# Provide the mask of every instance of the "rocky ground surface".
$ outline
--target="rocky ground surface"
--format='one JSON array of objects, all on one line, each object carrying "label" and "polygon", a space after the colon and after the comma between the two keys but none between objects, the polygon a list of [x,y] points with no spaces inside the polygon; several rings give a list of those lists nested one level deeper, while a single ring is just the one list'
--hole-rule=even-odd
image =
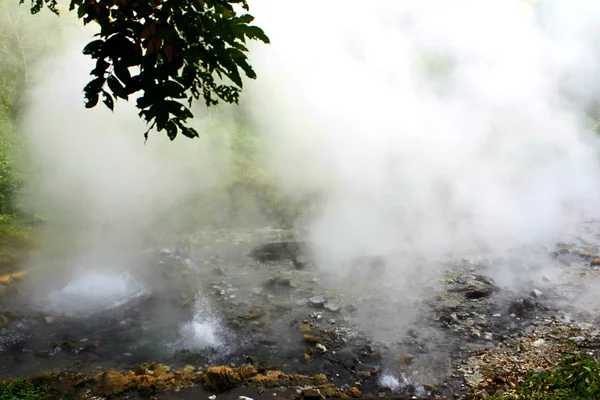
[{"label": "rocky ground surface", "polygon": [[[385,273],[389,260],[372,256],[353,263],[359,270],[337,286],[322,278],[306,253],[304,244],[294,241],[293,233],[267,229],[257,232],[200,232],[168,248],[152,250],[142,256],[142,266],[106,283],[113,288],[125,282],[123,296],[93,309],[76,307],[78,293],[71,282],[58,282],[40,298],[38,282],[48,280],[56,271],[22,273],[0,276],[0,379],[31,376],[83,398],[210,398],[285,398],[380,397],[410,399],[480,398],[513,390],[533,370],[540,371],[554,366],[568,353],[578,348],[594,353],[600,336],[596,312],[600,302],[592,290],[600,274],[599,246],[591,240],[578,238],[548,248],[522,249],[503,258],[480,257],[444,263],[439,276],[412,297],[407,287],[395,288]],[[391,320],[402,320],[399,328]],[[387,318],[391,324],[378,324]]]}]

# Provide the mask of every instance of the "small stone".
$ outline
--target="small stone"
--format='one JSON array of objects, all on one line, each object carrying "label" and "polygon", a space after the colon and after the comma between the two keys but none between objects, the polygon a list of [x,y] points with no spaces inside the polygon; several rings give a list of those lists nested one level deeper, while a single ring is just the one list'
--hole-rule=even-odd
[{"label": "small stone", "polygon": [[216,400],[217,396],[216,395],[212,395],[208,397],[208,400]]},{"label": "small stone", "polygon": [[4,315],[0,314],[0,327],[8,327],[10,324],[10,320]]},{"label": "small stone", "polygon": [[334,313],[337,313],[341,310],[341,306],[339,304],[335,303],[328,303],[324,305],[324,308]]},{"label": "small stone", "polygon": [[525,309],[522,301],[512,301],[508,309],[508,313],[510,314],[521,315],[525,312]]},{"label": "small stone", "polygon": [[354,386],[349,389],[348,394],[352,397],[359,398],[363,395],[362,394],[361,390],[357,387]]},{"label": "small stone", "polygon": [[531,311],[535,309],[535,303],[529,299],[523,299],[522,301],[524,309],[528,311]]},{"label": "small stone", "polygon": [[302,391],[302,394],[305,399],[321,399],[322,397],[318,389],[309,388],[311,389],[306,389]]},{"label": "small stone", "polygon": [[54,321],[54,317],[50,316],[45,316],[44,318],[44,322],[47,324],[52,324]]},{"label": "small stone", "polygon": [[409,364],[413,361],[414,357],[414,355],[410,354],[402,354],[399,356],[399,360],[401,364]]},{"label": "small stone", "polygon": [[542,277],[543,281],[548,282],[552,281],[551,280],[548,276],[545,275]]},{"label": "small stone", "polygon": [[322,354],[326,353],[328,351],[325,346],[319,343],[315,345],[315,348]]},{"label": "small stone", "polygon": [[475,281],[476,277],[474,275],[468,274],[467,275],[463,275],[457,279],[457,282],[461,284],[469,284]]},{"label": "small stone", "polygon": [[600,258],[598,258],[591,261],[590,266],[594,267],[596,266],[600,266]]},{"label": "small stone", "polygon": [[247,314],[243,314],[238,316],[238,318],[245,320],[255,320],[261,318],[263,314],[263,312],[260,308],[256,307],[255,307]]},{"label": "small stone", "polygon": [[272,290],[276,290],[289,289],[292,287],[291,282],[289,279],[282,278],[278,276],[277,276],[269,278],[263,284],[264,287]]},{"label": "small stone", "polygon": [[322,314],[319,312],[314,312],[309,315],[312,320],[318,321],[322,320]]},{"label": "small stone", "polygon": [[546,342],[545,341],[545,340],[541,338],[534,341],[532,344],[533,347],[540,347],[544,346]]},{"label": "small stone", "polygon": [[254,400],[253,398],[245,396],[240,396],[239,395],[238,400]]},{"label": "small stone", "polygon": [[494,316],[492,317],[498,318],[502,317],[502,314],[497,313],[492,315]]},{"label": "small stone", "polygon": [[585,341],[587,339],[583,336],[575,336],[570,338],[577,346],[581,346]]},{"label": "small stone", "polygon": [[311,306],[318,307],[323,307],[327,301],[327,297],[320,295],[316,296],[314,296],[309,299],[309,302]]},{"label": "small stone", "polygon": [[533,298],[537,298],[541,297],[543,293],[539,290],[537,289],[533,289],[530,293],[530,294]]}]

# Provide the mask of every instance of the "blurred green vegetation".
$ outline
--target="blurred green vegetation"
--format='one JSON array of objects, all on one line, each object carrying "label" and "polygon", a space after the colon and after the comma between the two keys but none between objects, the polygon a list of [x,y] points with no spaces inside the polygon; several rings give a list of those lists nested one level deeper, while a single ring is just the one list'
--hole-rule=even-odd
[{"label": "blurred green vegetation", "polygon": [[583,353],[576,353],[566,358],[558,367],[551,371],[539,373],[532,372],[530,376],[518,389],[509,391],[503,394],[490,397],[490,399],[499,400],[524,399],[531,400],[587,400],[600,399],[600,366],[597,359]]},{"label": "blurred green vegetation", "polygon": [[43,29],[52,29],[52,24],[30,24],[28,10],[24,7],[20,8],[8,0],[0,0],[0,273],[15,268],[36,242],[35,227],[39,221],[32,215],[24,211],[21,201],[32,173],[28,144],[18,129],[21,107],[25,100],[25,88],[30,76],[30,65],[49,51],[51,47],[50,35],[41,35]]},{"label": "blurred green vegetation", "polygon": [[44,385],[35,385],[34,383],[20,379],[13,380],[0,382],[0,400],[38,400],[48,398],[47,387]]}]

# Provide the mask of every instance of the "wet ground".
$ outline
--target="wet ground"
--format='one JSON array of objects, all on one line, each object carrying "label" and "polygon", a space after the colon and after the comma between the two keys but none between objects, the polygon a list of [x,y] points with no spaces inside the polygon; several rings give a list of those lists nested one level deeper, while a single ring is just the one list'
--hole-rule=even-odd
[{"label": "wet ground", "polygon": [[[347,393],[358,387],[362,396],[386,395],[401,398],[454,398],[466,396],[486,378],[465,367],[475,352],[490,351],[526,334],[531,328],[553,319],[563,325],[584,322],[592,325],[585,335],[592,335],[598,303],[588,288],[595,283],[595,261],[600,241],[593,231],[597,228],[588,226],[582,235],[549,247],[521,248],[509,254],[444,261],[441,266],[399,276],[394,263],[402,258],[369,256],[352,262],[336,281],[314,266],[303,244],[295,242],[293,232],[270,229],[247,231],[201,232],[133,257],[127,268],[102,268],[57,278],[55,269],[34,271],[23,279],[4,287],[0,300],[0,379],[25,376],[45,371],[67,371],[93,375],[108,369],[121,371],[134,370],[141,364],[155,361],[178,369],[190,364],[201,370],[211,365],[254,366],[260,371],[273,370],[310,376],[324,374],[333,385]],[[289,398],[303,394],[302,390],[239,388],[218,397]],[[162,399],[211,395],[199,386],[157,394]],[[136,398],[140,394],[132,393],[126,398]],[[469,373],[478,379],[464,379]]]}]

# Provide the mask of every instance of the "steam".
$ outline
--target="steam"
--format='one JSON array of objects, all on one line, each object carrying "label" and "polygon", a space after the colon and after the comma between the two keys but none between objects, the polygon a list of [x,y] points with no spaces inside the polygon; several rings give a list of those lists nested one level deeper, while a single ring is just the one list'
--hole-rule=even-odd
[{"label": "steam", "polygon": [[[250,58],[260,79],[246,83],[242,107],[265,142],[263,157],[281,192],[294,202],[315,197],[319,206],[303,228],[318,267],[331,285],[348,285],[357,297],[371,292],[380,297],[357,314],[383,337],[387,339],[418,314],[412,303],[429,281],[441,273],[440,260],[485,252],[499,255],[520,243],[543,243],[585,219],[597,217],[600,194],[599,145],[585,114],[598,106],[598,49],[600,6],[591,1],[458,0],[392,1],[309,0],[305,2],[254,0],[250,3],[257,22],[272,37],[273,45],[254,48]],[[114,114],[100,106],[93,110],[83,110],[81,91],[93,66],[79,51],[94,31],[77,29],[70,16],[60,41],[62,50],[39,66],[33,77],[23,129],[30,140],[39,180],[31,187],[37,208],[53,216],[45,242],[60,255],[44,253],[33,264],[54,264],[70,271],[74,281],[90,273],[117,274],[145,267],[137,254],[202,221],[207,224],[223,205],[224,182],[230,178],[231,152],[227,137],[236,108],[196,111],[200,140],[180,138],[171,144],[162,134],[152,134],[146,146],[141,136],[145,129],[131,103],[118,103]],[[215,321],[201,312],[181,331],[185,348],[208,348],[221,345]],[[371,255],[384,258],[386,268],[373,272],[352,262]],[[205,217],[180,206],[194,196],[194,207]],[[69,285],[55,278],[57,291]],[[398,379],[391,377],[385,385],[392,387]]]},{"label": "steam", "polygon": [[272,46],[256,48],[253,58],[262,79],[251,86],[254,113],[257,125],[271,137],[273,170],[279,172],[280,186],[292,196],[318,191],[326,198],[320,214],[307,229],[321,266],[341,277],[348,275],[347,261],[359,256],[377,254],[384,256],[409,252],[414,256],[394,266],[394,275],[403,277],[414,268],[415,257],[430,263],[449,254],[459,255],[483,249],[500,252],[522,242],[540,242],[551,237],[550,233],[597,214],[600,176],[597,138],[592,135],[582,112],[597,96],[591,77],[599,71],[596,44],[599,32],[595,28],[600,8],[590,1],[561,2],[487,1],[464,0],[453,2],[434,1],[376,1],[367,5],[353,1],[304,2],[301,7],[292,2],[254,2],[254,11],[267,32],[274,38]]}]

